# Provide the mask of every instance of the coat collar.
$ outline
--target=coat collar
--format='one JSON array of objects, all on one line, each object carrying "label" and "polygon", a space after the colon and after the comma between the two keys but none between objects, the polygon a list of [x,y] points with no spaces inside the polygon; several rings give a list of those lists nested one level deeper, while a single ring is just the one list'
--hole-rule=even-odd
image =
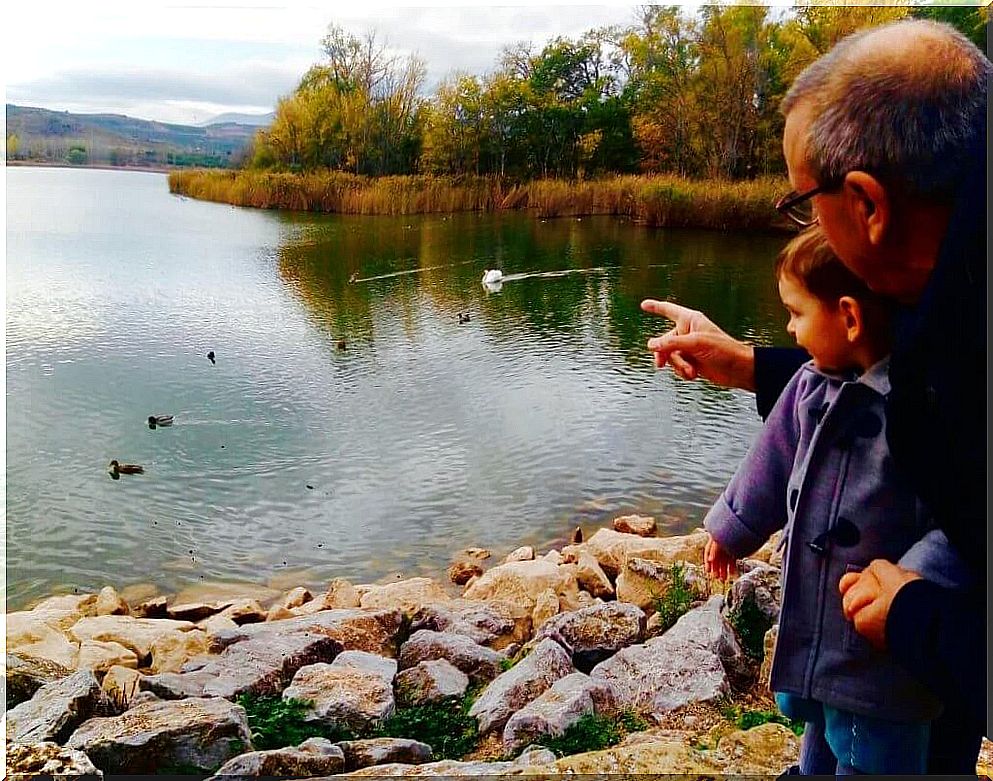
[{"label": "coat collar", "polygon": [[849,383],[856,383],[864,385],[884,397],[890,393],[891,387],[889,377],[889,371],[890,357],[887,355],[860,375],[854,371],[842,373],[827,372],[816,367],[812,360],[804,365],[804,369],[840,384]]}]

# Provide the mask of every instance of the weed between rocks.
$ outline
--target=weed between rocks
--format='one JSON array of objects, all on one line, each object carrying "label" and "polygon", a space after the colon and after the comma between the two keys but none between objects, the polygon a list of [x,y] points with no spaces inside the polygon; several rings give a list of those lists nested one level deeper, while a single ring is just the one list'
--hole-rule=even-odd
[{"label": "weed between rocks", "polygon": [[730,704],[721,711],[725,718],[741,730],[747,730],[765,723],[777,723],[786,726],[798,736],[803,734],[805,726],[803,722],[791,719],[777,710],[755,710],[743,709],[740,705]]},{"label": "weed between rocks", "polygon": [[765,635],[772,625],[772,621],[760,610],[753,598],[747,598],[729,612],[728,618],[737,635],[746,654],[753,659],[761,661],[764,655],[764,641]]},{"label": "weed between rocks", "polygon": [[460,759],[475,748],[479,740],[477,719],[468,713],[475,697],[467,693],[463,698],[451,697],[432,703],[399,709],[391,716],[384,720],[375,732],[375,736],[413,739],[430,745],[435,759]]},{"label": "weed between rocks", "polygon": [[642,731],[648,728],[647,722],[633,710],[626,709],[614,716],[603,716],[590,713],[583,716],[560,736],[541,735],[534,741],[551,750],[559,757],[591,751],[601,750],[616,745],[629,733]]},{"label": "weed between rocks", "polygon": [[653,604],[661,622],[660,631],[664,632],[673,626],[679,618],[689,610],[693,602],[699,598],[695,591],[687,582],[683,562],[674,562],[668,570],[668,587],[662,595],[653,597]]},{"label": "weed between rocks", "polygon": [[321,737],[334,741],[355,739],[356,735],[344,727],[326,725],[320,722],[308,721],[304,718],[313,704],[311,700],[293,699],[283,699],[277,695],[247,695],[238,696],[237,703],[246,710],[253,745],[256,750],[266,750],[298,745],[308,738]]}]

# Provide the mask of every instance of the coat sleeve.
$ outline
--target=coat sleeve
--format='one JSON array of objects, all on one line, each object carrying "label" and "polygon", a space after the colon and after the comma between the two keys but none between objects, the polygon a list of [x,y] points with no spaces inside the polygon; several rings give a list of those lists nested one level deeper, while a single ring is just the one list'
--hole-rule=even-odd
[{"label": "coat sleeve", "polygon": [[802,364],[809,360],[810,356],[803,349],[793,348],[757,347],[754,350],[755,369],[756,403],[758,413],[763,420],[767,419],[778,398],[790,380]]},{"label": "coat sleeve", "polygon": [[797,371],[774,405],[759,435],[720,497],[705,518],[704,527],[721,547],[737,558],[748,556],[755,551],[776,531],[784,527],[787,520],[787,488],[795,460],[800,433],[797,406],[803,390],[805,372]]},{"label": "coat sleeve", "polygon": [[914,580],[901,587],[891,603],[886,622],[887,649],[906,669],[930,687],[944,702],[947,710],[953,710],[984,735],[991,735],[989,715],[987,711],[987,650],[985,592],[978,589],[948,589],[927,580]]},{"label": "coat sleeve", "polygon": [[943,531],[939,529],[932,529],[906,552],[897,563],[901,567],[916,572],[926,579],[946,588],[955,588],[969,585],[969,568],[964,560],[951,545]]}]

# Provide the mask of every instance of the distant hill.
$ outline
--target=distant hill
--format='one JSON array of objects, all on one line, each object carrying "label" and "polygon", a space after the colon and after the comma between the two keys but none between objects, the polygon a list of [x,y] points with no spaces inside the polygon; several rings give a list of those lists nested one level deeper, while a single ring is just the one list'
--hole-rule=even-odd
[{"label": "distant hill", "polygon": [[40,162],[61,162],[128,167],[196,166],[215,167],[233,167],[239,164],[259,126],[234,122],[221,122],[199,127],[143,120],[116,114],[77,114],[6,104],[7,158]]},{"label": "distant hill", "polygon": [[197,127],[206,127],[212,125],[233,123],[255,127],[267,127],[272,124],[275,118],[275,114],[271,112],[264,114],[248,114],[231,112],[219,115],[203,122],[197,123]]}]

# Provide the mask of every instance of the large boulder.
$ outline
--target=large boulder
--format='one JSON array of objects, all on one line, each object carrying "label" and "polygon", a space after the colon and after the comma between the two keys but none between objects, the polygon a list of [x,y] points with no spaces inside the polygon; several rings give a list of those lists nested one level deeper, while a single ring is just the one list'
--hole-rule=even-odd
[{"label": "large boulder", "polygon": [[42,777],[88,777],[98,779],[102,778],[103,774],[82,751],[68,749],[52,742],[45,742],[29,744],[12,743],[8,742],[6,746],[6,779],[36,779]]},{"label": "large boulder", "polygon": [[494,680],[473,703],[469,713],[478,719],[480,735],[502,729],[512,715],[546,691],[557,681],[575,671],[569,655],[560,644],[551,639],[547,638],[538,643],[529,655]]},{"label": "large boulder", "polygon": [[722,764],[726,775],[765,776],[775,776],[798,761],[800,740],[791,730],[781,724],[766,723],[750,729],[732,732],[720,738],[716,750],[711,753],[711,757]]},{"label": "large boulder", "polygon": [[664,599],[673,586],[674,566],[678,566],[683,582],[697,598],[703,599],[708,595],[709,585],[702,566],[684,562],[668,564],[648,559],[632,557],[625,562],[616,580],[617,601],[633,604],[649,613],[655,612],[659,601]]},{"label": "large boulder", "polygon": [[398,608],[408,614],[412,615],[425,605],[448,601],[450,597],[441,584],[429,578],[417,577],[382,585],[374,586],[360,598],[360,607],[368,609],[391,609]]},{"label": "large boulder", "polygon": [[134,699],[140,692],[140,682],[142,675],[136,670],[129,667],[119,666],[113,666],[106,672],[101,683],[101,688],[107,696],[115,705],[118,710],[124,711],[133,704]]},{"label": "large boulder", "polygon": [[23,657],[16,654],[6,653],[6,704],[8,709],[30,699],[45,684],[52,683],[70,675],[72,670],[49,660]]},{"label": "large boulder", "polygon": [[70,635],[76,642],[94,641],[115,642],[133,651],[139,659],[139,664],[150,657],[153,644],[162,636],[175,632],[184,632],[194,629],[194,624],[190,622],[165,619],[148,619],[122,615],[105,615],[83,618],[73,625],[70,630]]},{"label": "large boulder", "polygon": [[117,643],[91,640],[81,643],[77,664],[78,669],[89,669],[98,674],[104,673],[112,667],[117,666],[129,667],[136,670],[138,666],[138,657],[132,650]]},{"label": "large boulder", "polygon": [[18,705],[7,712],[6,723],[6,733],[9,739],[22,743],[56,742],[62,744],[77,726],[94,715],[113,713],[113,705],[103,693],[95,676],[90,670],[82,670],[57,681],[42,686],[31,699]]},{"label": "large boulder", "polygon": [[345,766],[345,756],[341,748],[326,738],[315,737],[306,740],[298,746],[264,751],[253,751],[239,755],[227,761],[212,777],[213,781],[221,781],[232,776],[255,776],[305,778],[341,773]]},{"label": "large boulder", "polygon": [[536,598],[534,607],[531,616],[531,621],[533,626],[536,631],[540,629],[545,623],[553,617],[559,614],[560,608],[560,603],[559,598],[555,591],[549,588],[538,594]]},{"label": "large boulder", "polygon": [[464,696],[469,684],[468,676],[445,659],[437,659],[423,662],[397,673],[395,680],[395,691],[398,703],[402,707],[421,705],[453,697],[460,698]]},{"label": "large boulder", "polygon": [[652,777],[669,776],[691,778],[714,777],[723,773],[721,765],[694,750],[689,741],[682,739],[670,739],[617,746],[606,750],[589,752],[565,757],[542,769],[548,777],[576,776],[599,777],[606,768],[611,776],[636,778],[640,776]]},{"label": "large boulder", "polygon": [[31,608],[31,612],[41,613],[52,610],[57,611],[67,611],[80,614],[81,617],[92,616],[96,614],[97,594],[67,594],[47,597],[41,600]]},{"label": "large boulder", "polygon": [[109,774],[211,774],[232,757],[252,749],[246,714],[243,708],[220,698],[192,698],[179,701],[154,702],[137,705],[119,716],[89,719],[68,738],[67,747],[85,752],[100,769]]},{"label": "large boulder", "polygon": [[5,615],[6,643],[7,652],[21,656],[50,662],[68,669],[75,669],[78,661],[79,641],[68,636],[68,632],[76,622],[83,618],[83,614],[77,610],[66,607],[50,607],[44,608],[39,606],[33,610],[9,613]]},{"label": "large boulder", "polygon": [[258,623],[242,626],[235,630],[221,630],[211,635],[211,651],[218,652],[229,645],[249,639],[257,639],[264,642],[266,638],[281,637],[296,633],[320,634],[331,638],[338,642],[343,650],[360,650],[382,654],[393,653],[405,621],[403,612],[398,609],[368,610],[363,609],[338,609],[322,611],[276,622]]},{"label": "large boulder", "polygon": [[706,532],[700,531],[688,535],[660,538],[646,538],[638,535],[621,533],[611,529],[601,528],[584,545],[586,550],[595,557],[608,576],[615,577],[619,574],[627,560],[631,558],[642,558],[669,564],[679,560],[697,564],[703,564],[703,552],[707,537]]},{"label": "large boulder", "polygon": [[208,653],[209,647],[209,634],[199,629],[194,629],[187,632],[173,632],[159,636],[152,644],[150,669],[151,673],[178,672],[191,659]]},{"label": "large boulder", "polygon": [[609,715],[617,711],[617,699],[609,686],[601,681],[595,681],[583,673],[576,672],[568,675],[558,680],[546,691],[512,715],[503,729],[503,744],[506,749],[515,750],[536,740],[540,742],[541,736],[560,736],[586,714]]},{"label": "large boulder", "polygon": [[96,615],[126,615],[131,612],[127,603],[112,586],[105,586],[99,593],[94,607]]},{"label": "large boulder", "polygon": [[350,741],[342,741],[337,744],[344,753],[345,771],[352,771],[362,768],[393,763],[401,763],[415,765],[427,763],[433,759],[433,752],[431,746],[412,739],[383,737]]},{"label": "large boulder", "polygon": [[635,606],[616,602],[609,602],[595,605],[572,612],[560,614],[548,620],[535,634],[536,638],[559,636],[564,639],[572,650],[572,660],[577,669],[587,673],[597,664],[623,648],[637,643],[641,640],[645,629],[646,619],[644,612]]},{"label": "large boulder", "polygon": [[727,596],[727,609],[729,613],[741,610],[745,603],[750,602],[769,626],[778,621],[781,602],[780,570],[770,565],[755,561],[746,560],[743,564],[748,566],[747,570],[733,582]]},{"label": "large boulder", "polygon": [[721,613],[723,597],[717,594],[704,605],[685,614],[666,633],[643,644],[627,647],[596,666],[591,673],[592,678],[611,683],[622,705],[656,716],[695,701],[711,702],[730,693],[730,677],[743,675],[748,668],[748,663],[731,627]]},{"label": "large boulder", "polygon": [[474,641],[495,650],[502,650],[509,645],[526,641],[531,635],[531,613],[523,608],[504,601],[481,601],[461,599],[454,599],[443,603],[423,606],[413,617],[410,629],[415,632],[422,629],[465,635]]},{"label": "large boulder", "polygon": [[614,596],[615,591],[614,586],[594,556],[584,550],[578,554],[576,563],[573,565],[577,580],[580,587],[594,597],[608,598]]},{"label": "large boulder", "polygon": [[223,653],[191,671],[182,673],[165,673],[143,677],[141,687],[165,699],[188,697],[220,697],[232,699],[242,694],[279,694],[300,668],[309,665],[333,660],[341,650],[340,644],[325,635],[295,632],[283,635],[274,633],[236,643],[226,648]]},{"label": "large boulder", "polygon": [[530,561],[515,561],[497,566],[487,571],[467,588],[464,594],[465,599],[489,601],[496,600],[506,601],[529,612],[533,611],[538,595],[550,588],[567,605],[573,605],[577,598],[578,586],[575,575],[544,559]]},{"label": "large boulder", "polygon": [[334,726],[346,726],[354,732],[362,733],[395,712],[395,702],[392,684],[397,668],[396,660],[360,651],[347,651],[341,653],[332,664],[315,664],[300,668],[294,676],[292,682],[283,692],[283,699],[311,700],[313,704],[309,707],[306,719]]},{"label": "large boulder", "polygon": [[502,671],[507,659],[504,655],[476,643],[469,638],[461,635],[423,629],[416,631],[400,649],[399,668],[405,670],[426,661],[444,659],[463,672],[475,683],[488,682],[496,678]]}]

